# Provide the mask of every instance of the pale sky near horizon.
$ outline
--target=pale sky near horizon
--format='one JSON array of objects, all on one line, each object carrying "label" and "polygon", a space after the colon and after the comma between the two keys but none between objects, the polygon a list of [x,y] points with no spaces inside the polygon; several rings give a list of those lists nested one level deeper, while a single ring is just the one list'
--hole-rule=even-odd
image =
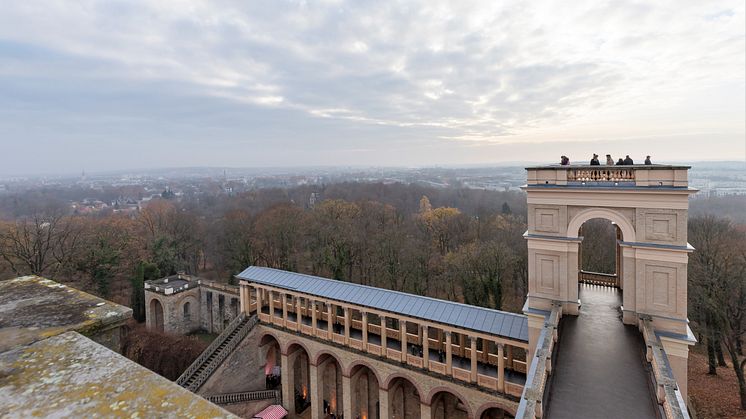
[{"label": "pale sky near horizon", "polygon": [[584,161],[593,153],[629,154],[640,160],[650,153],[657,160],[744,160],[746,156],[746,16],[744,1],[575,1],[571,2],[451,1],[356,2],[352,1],[20,1],[0,0],[0,174],[50,173],[189,166],[260,166],[361,165],[404,166],[482,164],[510,161],[557,161],[560,153]]}]

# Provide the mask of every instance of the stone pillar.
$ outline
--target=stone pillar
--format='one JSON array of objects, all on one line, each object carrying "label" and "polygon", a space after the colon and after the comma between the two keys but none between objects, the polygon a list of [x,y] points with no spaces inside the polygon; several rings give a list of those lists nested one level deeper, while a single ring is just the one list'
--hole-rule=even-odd
[{"label": "stone pillar", "polygon": [[388,401],[389,396],[388,391],[379,386],[379,411],[380,415],[378,416],[382,419],[386,419],[389,418],[389,399]]},{"label": "stone pillar", "polygon": [[477,337],[469,337],[470,344],[471,350],[471,355],[470,359],[471,363],[471,382],[477,382],[477,372],[478,374],[477,367]]},{"label": "stone pillar", "polygon": [[382,356],[386,357],[387,355],[387,336],[386,317],[384,316],[380,316],[381,340],[382,352]]},{"label": "stone pillar", "polygon": [[406,321],[399,319],[400,326],[400,330],[401,352],[401,362],[406,363],[407,359],[407,344],[406,325]]},{"label": "stone pillar", "polygon": [[343,395],[343,414],[345,418],[352,418],[352,396],[351,381],[350,377],[342,375]]},{"label": "stone pillar", "polygon": [[422,328],[422,335],[423,357],[423,368],[427,370],[429,366],[429,337],[428,328],[425,324]]},{"label": "stone pillar", "polygon": [[287,294],[283,293],[280,293],[280,301],[282,306],[282,310],[283,322],[282,320],[283,327],[287,327],[288,316],[287,313]]},{"label": "stone pillar", "polygon": [[296,300],[296,312],[297,326],[299,331],[301,330],[302,320],[302,312],[301,297],[297,295]]},{"label": "stone pillar", "polygon": [[311,407],[311,419],[319,419],[323,418],[323,391],[322,393],[323,385],[323,373],[319,374],[317,366],[309,363],[310,378],[309,376]]},{"label": "stone pillar", "polygon": [[450,330],[445,332],[446,338],[446,374],[450,376],[452,373],[452,349],[451,334]]},{"label": "stone pillar", "polygon": [[269,305],[270,323],[274,323],[274,306],[273,291],[269,290],[267,290],[267,292],[269,300]]},{"label": "stone pillar", "polygon": [[348,307],[344,307],[344,327],[345,345],[349,346],[350,332],[350,310]]},{"label": "stone pillar", "polygon": [[504,393],[505,385],[505,377],[504,370],[505,366],[504,357],[504,345],[501,343],[496,343],[498,351],[497,352],[498,358],[497,375],[498,373],[497,382],[498,380],[497,386],[497,390]]},{"label": "stone pillar", "polygon": [[368,333],[368,325],[367,312],[361,312],[362,322],[362,329],[363,351],[367,353]]},{"label": "stone pillar", "polygon": [[246,287],[242,284],[240,284],[239,287],[239,294],[240,312],[247,312],[247,310],[245,298]]},{"label": "stone pillar", "polygon": [[327,307],[327,322],[328,338],[329,340],[333,340],[333,321],[332,308],[332,304],[328,303],[326,303]]},{"label": "stone pillar", "polygon": [[317,324],[317,317],[316,302],[315,300],[311,300],[312,320],[312,330],[313,336],[316,336]]},{"label": "stone pillar", "polygon": [[295,409],[294,402],[294,395],[293,374],[290,367],[290,361],[289,356],[285,354],[281,354],[281,383],[283,407],[290,412],[294,413]]},{"label": "stone pillar", "polygon": [[431,406],[421,402],[420,405],[421,419],[431,419]]}]

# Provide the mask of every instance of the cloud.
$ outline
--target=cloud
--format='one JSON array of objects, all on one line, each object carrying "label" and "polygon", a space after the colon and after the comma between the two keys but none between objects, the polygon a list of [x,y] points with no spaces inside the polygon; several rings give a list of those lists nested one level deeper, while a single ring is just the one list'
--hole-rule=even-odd
[{"label": "cloud", "polygon": [[[660,135],[674,135],[687,130],[730,135],[735,147],[744,136],[744,4],[732,1],[668,1],[645,3],[584,1],[564,2],[423,1],[419,2],[191,1],[89,1],[74,3],[52,0],[43,2],[10,2],[0,15],[0,92],[6,93],[0,113],[0,141],[9,141],[9,134],[50,139],[62,124],[67,130],[60,138],[90,137],[126,141],[115,122],[108,138],[104,121],[129,121],[132,125],[120,128],[130,135],[164,142],[171,134],[196,140],[211,133],[210,121],[221,120],[220,133],[226,144],[261,143],[262,139],[293,144],[350,133],[344,141],[321,141],[332,155],[337,149],[372,150],[376,143],[400,142],[399,147],[410,150],[423,144],[452,149],[460,144],[507,144],[525,141],[542,141],[554,129],[564,134],[559,142],[591,137],[607,139],[646,135],[638,130],[659,131],[662,125],[670,126]],[[258,116],[281,115],[288,120],[263,119]],[[242,118],[256,123],[247,131]],[[382,151],[375,162],[388,163]],[[38,127],[25,129],[20,122]]]}]

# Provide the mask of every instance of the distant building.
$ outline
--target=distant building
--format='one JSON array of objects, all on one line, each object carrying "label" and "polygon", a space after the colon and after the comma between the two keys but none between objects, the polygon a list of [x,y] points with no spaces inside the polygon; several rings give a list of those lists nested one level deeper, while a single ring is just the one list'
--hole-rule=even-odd
[{"label": "distant building", "polygon": [[239,302],[239,287],[202,279],[198,277],[179,273],[179,274],[145,282],[146,324],[149,329],[172,333],[185,334],[200,330],[212,333],[220,333],[230,321],[237,317],[240,311]]}]

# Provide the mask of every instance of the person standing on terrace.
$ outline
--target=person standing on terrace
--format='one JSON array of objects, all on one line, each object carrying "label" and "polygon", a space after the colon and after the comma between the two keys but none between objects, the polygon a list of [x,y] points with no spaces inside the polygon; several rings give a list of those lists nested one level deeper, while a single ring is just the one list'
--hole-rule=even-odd
[{"label": "person standing on terrace", "polygon": [[608,166],[612,166],[614,165],[614,161],[610,154],[607,154],[606,157],[606,165]]},{"label": "person standing on terrace", "polygon": [[644,162],[645,165],[652,165],[651,158],[649,157],[652,157],[648,155],[647,157],[646,155],[646,158]]},{"label": "person standing on terrace", "polygon": [[563,155],[562,157],[561,155],[561,162],[560,164],[564,166],[569,165],[569,159],[568,157]]},{"label": "person standing on terrace", "polygon": [[632,159],[631,159],[629,155],[626,155],[626,158],[624,160],[624,165],[634,165],[634,163]]},{"label": "person standing on terrace", "polygon": [[590,165],[596,165],[596,166],[600,165],[600,163],[598,159],[598,154],[596,154],[594,153],[592,158],[590,161]]}]

